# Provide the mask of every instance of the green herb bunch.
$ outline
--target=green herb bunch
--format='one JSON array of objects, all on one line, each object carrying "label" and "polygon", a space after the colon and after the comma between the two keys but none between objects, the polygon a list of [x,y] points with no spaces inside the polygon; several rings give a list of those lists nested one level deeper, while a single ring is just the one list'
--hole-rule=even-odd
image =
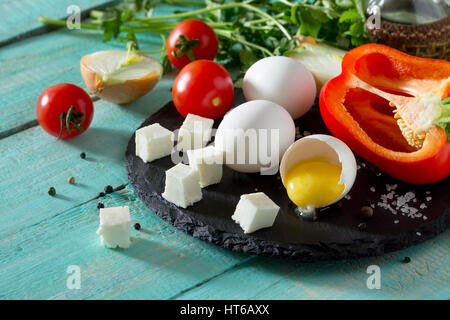
[{"label": "green herb bunch", "polygon": [[[143,53],[152,54],[161,53],[161,58],[167,72],[170,66],[165,55],[166,36],[180,21],[191,18],[200,19],[207,23],[213,28],[220,40],[220,45],[217,60],[228,67],[239,67],[243,73],[256,61],[267,56],[280,55],[288,55],[296,46],[296,36],[313,36],[317,41],[347,49],[369,42],[369,36],[365,29],[365,15],[368,0],[309,0],[295,1],[281,0],[275,1],[265,0],[231,1],[217,0],[191,1],[187,0],[124,0],[118,5],[109,7],[103,11],[92,11],[90,22],[81,24],[82,29],[102,30],[104,42],[118,37],[121,41],[133,43],[133,48],[139,49],[135,33],[156,33],[161,36],[163,44],[161,50]],[[175,5],[181,9],[169,15],[154,17],[153,12],[161,2]],[[41,17],[40,21],[46,24],[65,25],[65,21],[53,20]]]}]

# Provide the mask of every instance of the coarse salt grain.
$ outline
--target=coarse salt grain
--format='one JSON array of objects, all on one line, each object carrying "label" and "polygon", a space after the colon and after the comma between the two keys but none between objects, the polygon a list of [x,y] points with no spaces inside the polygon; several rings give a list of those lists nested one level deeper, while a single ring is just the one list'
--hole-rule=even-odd
[{"label": "coarse salt grain", "polygon": [[423,218],[423,214],[419,211],[428,208],[423,202],[418,209],[410,205],[412,203],[417,203],[417,201],[415,193],[411,191],[407,192],[404,194],[399,194],[395,191],[399,186],[396,184],[390,185],[386,183],[386,189],[388,193],[380,195],[380,199],[377,203],[377,206],[386,210],[395,215],[399,214],[413,219],[418,218]]}]

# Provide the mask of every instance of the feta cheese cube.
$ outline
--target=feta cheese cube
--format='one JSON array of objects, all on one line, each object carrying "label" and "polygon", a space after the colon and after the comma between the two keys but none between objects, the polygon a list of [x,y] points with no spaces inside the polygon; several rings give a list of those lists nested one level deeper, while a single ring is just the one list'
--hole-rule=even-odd
[{"label": "feta cheese cube", "polygon": [[201,188],[214,184],[221,182],[223,171],[222,165],[223,161],[223,153],[212,146],[209,146],[201,149],[189,150],[187,152],[190,167],[199,172],[200,180],[200,184]]},{"label": "feta cheese cube", "polygon": [[274,203],[269,197],[262,192],[256,193],[242,195],[234,213],[232,219],[241,226],[245,233],[251,233],[262,228],[271,227],[274,222],[279,210],[279,206]]},{"label": "feta cheese cube", "polygon": [[206,118],[191,114],[188,114],[179,130],[178,136],[178,140],[177,149],[183,151],[202,148],[210,141],[211,137],[214,120]]},{"label": "feta cheese cube", "polygon": [[161,195],[167,200],[182,208],[186,208],[189,206],[202,199],[202,193],[200,185],[200,177],[198,171],[193,169],[189,166],[179,163],[179,164],[166,171],[165,192]]},{"label": "feta cheese cube", "polygon": [[127,205],[122,207],[106,208],[100,208],[100,224],[99,228],[96,233],[100,235],[102,245],[104,245],[109,248],[114,248],[118,247],[123,248],[127,248],[131,245],[130,238],[130,225],[132,221],[130,217],[129,208]]},{"label": "feta cheese cube", "polygon": [[135,135],[136,151],[136,156],[138,156],[145,162],[150,162],[157,159],[164,157],[171,154],[173,147],[173,139],[174,141],[173,133],[169,130],[163,127],[160,124],[156,123],[137,130]]}]

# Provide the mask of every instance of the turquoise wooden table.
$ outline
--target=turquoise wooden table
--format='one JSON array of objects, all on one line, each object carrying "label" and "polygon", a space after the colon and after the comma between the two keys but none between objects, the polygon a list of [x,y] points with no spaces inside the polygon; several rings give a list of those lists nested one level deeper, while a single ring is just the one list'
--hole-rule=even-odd
[{"label": "turquoise wooden table", "polygon": [[[138,200],[127,181],[124,164],[124,153],[128,140],[140,123],[170,100],[173,76],[166,76],[150,94],[128,106],[122,107],[100,100],[95,101],[95,116],[90,129],[83,135],[69,141],[58,141],[44,132],[37,124],[35,112],[36,100],[44,88],[57,83],[68,82],[84,86],[79,70],[79,60],[85,54],[108,48],[124,48],[120,42],[102,43],[100,33],[45,29],[37,23],[37,18],[43,14],[50,18],[63,18],[68,5],[77,4],[85,11],[105,3],[101,0],[0,0],[0,299],[7,299],[446,299],[450,298],[449,275],[449,231],[416,247],[378,257],[344,261],[310,264],[234,253],[188,236],[157,217]],[[110,250],[101,246],[96,231],[99,221],[96,196],[107,185],[124,188],[102,199],[107,207],[129,205],[133,220],[142,224],[142,231],[132,230],[132,246],[126,250]],[[368,266],[380,266],[381,280],[379,290],[367,287]],[[160,46],[159,37],[143,36],[142,46],[151,51]],[[73,269],[80,270],[80,288],[68,285]],[[56,187],[58,197],[48,197],[47,191],[50,186]],[[164,6],[156,14],[172,12],[174,7]],[[77,182],[74,186],[67,183],[68,176],[74,176]],[[412,258],[410,264],[401,263],[405,256]],[[80,152],[86,152],[87,160],[80,159]]]}]

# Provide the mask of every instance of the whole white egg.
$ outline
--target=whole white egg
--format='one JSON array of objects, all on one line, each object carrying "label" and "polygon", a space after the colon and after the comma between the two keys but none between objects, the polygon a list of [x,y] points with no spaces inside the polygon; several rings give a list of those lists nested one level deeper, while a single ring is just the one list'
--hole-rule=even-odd
[{"label": "whole white egg", "polygon": [[293,119],[297,119],[303,115],[311,108],[315,101],[316,95],[316,83],[310,71],[301,63],[291,58],[283,56],[275,56],[262,59],[253,64],[246,73],[243,80],[243,91],[247,101],[256,100],[266,100],[271,101],[283,107],[289,112]]},{"label": "whole white egg", "polygon": [[243,104],[233,109],[225,115],[217,130],[215,138],[215,147],[224,153],[224,160],[225,164],[236,171],[248,173],[261,172],[264,174],[276,174],[280,160],[284,153],[295,140],[295,125],[289,113],[282,107],[272,102],[263,100],[254,100]]}]

